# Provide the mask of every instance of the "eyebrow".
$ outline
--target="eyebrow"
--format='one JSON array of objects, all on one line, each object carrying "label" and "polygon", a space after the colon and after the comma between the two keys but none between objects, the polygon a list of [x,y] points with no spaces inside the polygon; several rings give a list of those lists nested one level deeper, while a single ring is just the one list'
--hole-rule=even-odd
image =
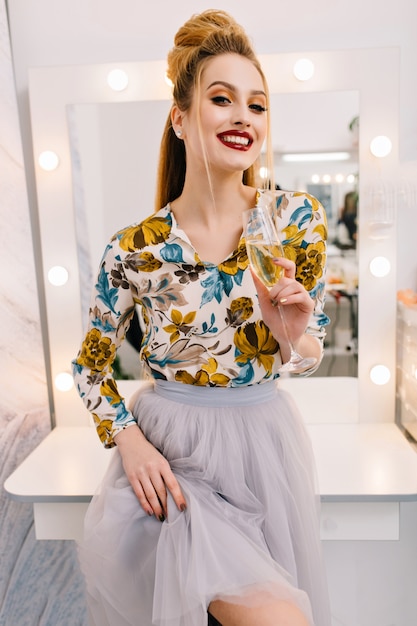
[{"label": "eyebrow", "polygon": [[[234,92],[236,91],[236,87],[230,83],[229,83],[225,81],[214,81],[207,87],[207,91],[214,86],[219,85],[223,86]],[[252,90],[251,93],[253,95],[262,95],[262,96],[266,97],[266,93],[262,90]]]}]

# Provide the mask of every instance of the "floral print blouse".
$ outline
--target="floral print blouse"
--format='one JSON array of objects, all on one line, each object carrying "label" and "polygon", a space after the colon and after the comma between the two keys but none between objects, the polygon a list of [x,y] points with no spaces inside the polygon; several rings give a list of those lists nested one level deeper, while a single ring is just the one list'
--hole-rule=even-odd
[{"label": "floral print blouse", "polygon": [[[262,319],[255,288],[250,272],[244,238],[240,239],[238,246],[220,265],[204,262],[177,223],[169,205],[140,223],[134,224],[116,233],[104,252],[91,301],[88,330],[73,365],[73,372],[78,391],[94,420],[100,438],[105,447],[113,447],[116,433],[136,422],[118,391],[112,368],[117,349],[123,340],[135,307],[139,307],[144,324],[144,334],[140,354],[145,371],[154,378],[186,384],[219,387],[235,387],[258,384],[277,378],[281,362],[279,345]],[[323,313],[327,227],[324,209],[316,199],[303,192],[277,192],[274,202],[277,227],[281,233],[286,256],[296,262],[297,277],[316,302],[307,332],[323,341],[328,317]]]}]

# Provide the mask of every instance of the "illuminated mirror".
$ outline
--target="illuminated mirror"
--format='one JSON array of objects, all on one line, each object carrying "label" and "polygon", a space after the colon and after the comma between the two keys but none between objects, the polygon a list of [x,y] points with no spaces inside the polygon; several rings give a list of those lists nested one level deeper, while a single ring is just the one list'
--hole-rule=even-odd
[{"label": "illuminated mirror", "polygon": [[[350,239],[348,233],[341,232],[340,213],[347,193],[357,193],[358,177],[358,161],[357,146],[348,127],[359,111],[359,94],[355,91],[305,94],[272,94],[271,111],[276,170],[275,179],[282,189],[306,191],[319,198],[326,207],[329,230],[328,252],[331,283],[327,295],[327,310],[332,322],[327,333],[325,357],[316,375],[357,375],[357,253],[354,239]],[[153,211],[159,143],[170,107],[169,100],[68,105],[67,111],[71,151],[73,192],[82,313],[83,320],[87,320],[91,289],[103,251],[111,236],[119,229],[148,216]],[[115,373],[116,377],[137,378],[141,376],[137,342],[129,334],[119,350]],[[291,156],[295,159],[289,162],[286,157]],[[318,183],[313,180],[316,174],[319,178]],[[146,159],[142,147],[146,145]],[[344,156],[343,163],[339,159],[340,154]]]},{"label": "illuminated mirror", "polygon": [[[358,359],[359,419],[375,421],[390,421],[394,412],[395,389],[393,378],[384,386],[373,385],[369,378],[369,369],[376,363],[383,363],[394,369],[395,355],[395,272],[390,272],[386,277],[372,280],[368,265],[374,257],[381,256],[381,240],[369,237],[370,210],[367,198],[381,177],[395,171],[398,158],[398,94],[396,90],[399,58],[396,49],[376,49],[308,53],[308,57],[314,63],[315,71],[310,81],[300,82],[293,76],[293,65],[300,55],[292,54],[264,55],[261,59],[273,95],[357,92],[359,101],[360,132],[358,150],[359,192],[360,202],[357,253],[360,261],[358,267],[359,297],[358,325],[360,341]],[[82,316],[78,240],[74,208],[80,201],[80,187],[74,186],[73,151],[68,130],[83,105],[147,102],[151,108],[164,108],[170,99],[170,88],[165,81],[165,61],[137,63],[124,63],[116,65],[129,76],[129,82],[123,91],[112,91],[107,84],[107,75],[112,68],[110,64],[40,68],[30,70],[29,85],[34,156],[48,149],[59,155],[59,167],[51,173],[43,171],[34,159],[44,268],[63,265],[68,271],[68,282],[57,290],[44,276],[52,377],[66,369],[78,350],[84,321]],[[88,414],[84,413],[75,389],[59,395],[52,385],[57,425],[86,425],[90,423]],[[394,149],[378,164],[368,149],[372,138],[383,134],[391,138]],[[395,268],[395,227],[383,242],[383,255]],[[147,214],[153,210],[154,189],[151,182],[141,192],[140,206]],[[159,145],[160,131],[152,135],[152,142]],[[114,207],[118,228],[123,226]],[[293,135],[301,136],[296,127],[291,130]],[[150,151],[160,146],[147,143]],[[277,175],[277,180],[285,176],[282,169]],[[137,164],[138,173],[143,167],[143,162]],[[127,168],[136,167],[131,160]]]}]

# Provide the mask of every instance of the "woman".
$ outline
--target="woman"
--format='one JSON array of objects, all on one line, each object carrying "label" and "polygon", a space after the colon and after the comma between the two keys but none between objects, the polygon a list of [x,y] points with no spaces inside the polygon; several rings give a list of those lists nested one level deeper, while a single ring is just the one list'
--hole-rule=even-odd
[{"label": "woman", "polygon": [[[294,260],[280,259],[285,275],[268,293],[251,275],[242,234],[242,213],[264,197],[253,185],[254,167],[268,131],[268,93],[265,79],[245,32],[225,12],[210,10],[193,17],[180,29],[168,58],[169,75],[174,85],[173,103],[162,140],[156,212],[141,223],[126,227],[115,235],[104,253],[91,305],[89,328],[73,368],[79,392],[92,415],[104,446],[117,448],[103,483],[87,512],[84,540],[78,554],[86,580],[92,621],[98,626],[142,625],[197,626],[216,620],[224,625],[330,626],[326,587],[322,570],[311,449],[301,419],[289,397],[276,384],[281,363],[289,359],[289,350],[275,304],[285,306],[291,336],[301,353],[321,359],[324,318],[322,310],[325,215],[319,202],[304,194],[277,192],[275,203],[277,224],[286,234],[287,249]],[[140,356],[150,377],[127,406],[117,391],[111,365],[138,304],[145,324]]]}]

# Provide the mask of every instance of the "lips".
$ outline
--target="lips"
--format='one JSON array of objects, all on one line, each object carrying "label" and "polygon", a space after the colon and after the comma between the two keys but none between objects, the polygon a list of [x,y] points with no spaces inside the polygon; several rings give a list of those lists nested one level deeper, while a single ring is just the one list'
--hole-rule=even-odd
[{"label": "lips", "polygon": [[244,151],[248,149],[251,145],[253,143],[253,139],[249,133],[245,132],[232,131],[228,131],[225,133],[218,135],[219,140],[225,145],[230,148]]}]

